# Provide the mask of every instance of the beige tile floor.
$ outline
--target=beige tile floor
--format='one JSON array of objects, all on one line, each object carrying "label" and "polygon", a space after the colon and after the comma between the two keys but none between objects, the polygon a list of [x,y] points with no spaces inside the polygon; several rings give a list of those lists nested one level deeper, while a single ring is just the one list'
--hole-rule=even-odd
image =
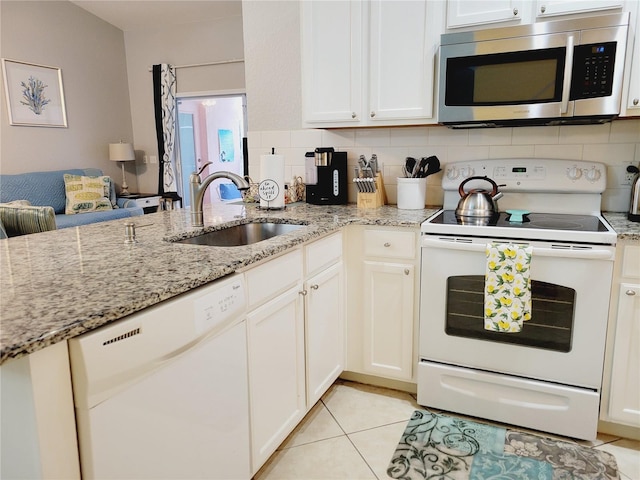
[{"label": "beige tile floor", "polygon": [[[407,422],[415,409],[423,408],[416,403],[415,396],[403,392],[338,380],[314,407],[256,475],[254,480],[337,480],[388,479],[386,469]],[[595,442],[580,442],[589,446],[610,452],[616,456],[622,480],[640,480],[640,442],[601,434]]]}]

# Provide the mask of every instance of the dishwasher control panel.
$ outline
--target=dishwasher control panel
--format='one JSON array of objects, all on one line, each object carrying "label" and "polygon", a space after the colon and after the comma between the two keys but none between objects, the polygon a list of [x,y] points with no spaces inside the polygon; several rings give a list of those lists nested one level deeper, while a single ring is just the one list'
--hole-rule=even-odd
[{"label": "dishwasher control panel", "polygon": [[245,308],[246,303],[244,282],[242,276],[237,276],[228,280],[222,280],[221,284],[204,295],[196,299],[194,303],[195,327],[197,334],[202,334],[231,318],[241,315]]}]

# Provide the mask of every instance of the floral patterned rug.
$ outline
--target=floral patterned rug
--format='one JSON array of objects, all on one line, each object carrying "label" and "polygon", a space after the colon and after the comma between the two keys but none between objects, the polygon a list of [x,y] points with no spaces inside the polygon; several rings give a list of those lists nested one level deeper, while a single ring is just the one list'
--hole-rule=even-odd
[{"label": "floral patterned rug", "polygon": [[564,442],[527,433],[474,422],[417,409],[409,421],[387,470],[389,477],[404,480],[487,480],[491,479],[510,480],[600,480],[619,479],[615,457],[609,453],[568,442]]}]

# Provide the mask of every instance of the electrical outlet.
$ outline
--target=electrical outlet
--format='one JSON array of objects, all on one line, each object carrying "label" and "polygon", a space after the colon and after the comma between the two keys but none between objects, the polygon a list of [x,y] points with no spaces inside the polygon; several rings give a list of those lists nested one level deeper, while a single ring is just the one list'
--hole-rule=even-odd
[{"label": "electrical outlet", "polygon": [[157,162],[157,157],[153,155],[149,156],[149,162],[152,164],[156,164]]},{"label": "electrical outlet", "polygon": [[634,163],[630,161],[627,161],[623,162],[623,174],[621,182],[621,185],[626,186],[631,186],[635,177],[636,173],[629,172],[627,171],[627,167],[631,165],[634,165]]}]

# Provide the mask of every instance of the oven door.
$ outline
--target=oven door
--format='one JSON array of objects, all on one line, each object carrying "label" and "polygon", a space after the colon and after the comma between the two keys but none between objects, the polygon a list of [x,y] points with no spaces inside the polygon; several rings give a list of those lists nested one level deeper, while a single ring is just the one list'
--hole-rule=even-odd
[{"label": "oven door", "polygon": [[570,386],[600,390],[610,292],[615,248],[610,246],[577,245],[546,242],[526,242],[533,247],[531,270],[532,314],[519,333],[501,333],[484,330],[484,277],[486,266],[486,244],[493,242],[509,242],[488,238],[464,238],[424,235],[422,239],[422,267],[420,325],[420,358],[424,360],[538,380],[555,382]]}]

